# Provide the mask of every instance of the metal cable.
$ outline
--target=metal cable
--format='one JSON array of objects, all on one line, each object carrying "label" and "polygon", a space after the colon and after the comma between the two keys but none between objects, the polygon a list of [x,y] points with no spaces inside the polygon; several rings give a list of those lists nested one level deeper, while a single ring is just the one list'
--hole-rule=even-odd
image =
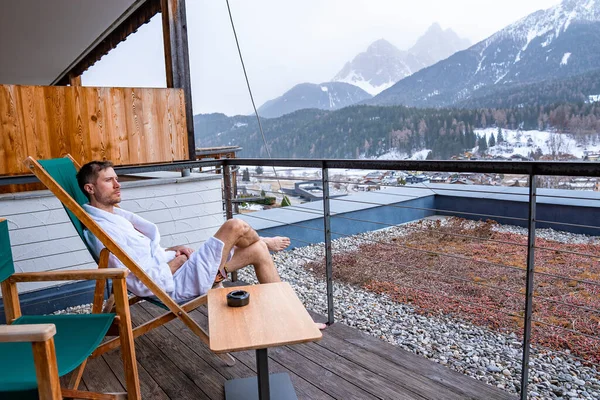
[{"label": "metal cable", "polygon": [[[229,3],[229,0],[226,0],[226,3],[231,24],[239,56],[243,70],[249,93],[254,112],[258,123],[259,130],[261,134],[264,146],[270,160],[272,157],[269,148],[267,144],[262,125],[256,106],[251,88],[251,87],[242,54],[237,35]],[[281,186],[275,166],[273,166],[273,171],[281,189]]]},{"label": "metal cable", "polygon": [[545,223],[553,225],[562,225],[566,226],[579,227],[595,229],[600,229],[600,227],[596,226],[587,225],[581,224],[577,224],[562,222],[557,222],[542,220],[536,220],[536,222],[541,223]]},{"label": "metal cable", "polygon": [[587,334],[573,329],[569,328],[562,327],[545,322],[534,318],[532,318],[532,321],[538,323],[555,328],[573,333],[598,341],[600,341],[600,337]]}]

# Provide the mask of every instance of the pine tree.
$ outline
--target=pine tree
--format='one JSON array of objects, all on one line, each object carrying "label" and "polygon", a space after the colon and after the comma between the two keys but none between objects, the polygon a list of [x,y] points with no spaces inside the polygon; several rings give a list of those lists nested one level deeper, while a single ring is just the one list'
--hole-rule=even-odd
[{"label": "pine tree", "polygon": [[245,168],[242,173],[242,181],[247,182],[251,181],[250,180],[250,177],[248,168]]},{"label": "pine tree", "polygon": [[499,144],[504,142],[504,140],[501,127],[498,127],[498,132],[497,143]]},{"label": "pine tree", "polygon": [[496,144],[495,134],[491,134],[489,139],[488,146],[490,148],[495,146]]},{"label": "pine tree", "polygon": [[264,171],[262,167],[263,166],[257,166],[255,170],[256,174],[258,175],[262,175]]},{"label": "pine tree", "polygon": [[484,154],[487,150],[488,146],[487,147],[487,142],[485,136],[478,136],[478,144],[479,152],[480,154]]}]

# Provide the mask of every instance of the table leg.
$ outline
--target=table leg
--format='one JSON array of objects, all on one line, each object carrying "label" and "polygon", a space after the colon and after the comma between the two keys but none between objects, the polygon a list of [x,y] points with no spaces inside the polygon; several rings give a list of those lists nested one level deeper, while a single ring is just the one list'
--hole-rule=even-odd
[{"label": "table leg", "polygon": [[269,376],[268,363],[268,359],[267,349],[256,349],[257,370],[258,390],[259,400],[270,400]]},{"label": "table leg", "polygon": [[232,379],[225,382],[225,400],[269,400],[272,398],[275,400],[298,400],[290,378],[287,373],[280,373],[269,375],[268,366],[268,358],[267,349],[256,350],[257,370],[257,377]]}]

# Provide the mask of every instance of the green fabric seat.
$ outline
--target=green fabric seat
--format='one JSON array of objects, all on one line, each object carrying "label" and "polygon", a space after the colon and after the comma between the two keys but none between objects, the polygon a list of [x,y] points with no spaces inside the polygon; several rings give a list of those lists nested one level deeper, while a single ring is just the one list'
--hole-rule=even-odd
[{"label": "green fabric seat", "polygon": [[[15,320],[12,324],[33,324],[50,323],[55,324],[57,333],[54,337],[59,376],[63,376],[73,370],[87,358],[97,347],[105,336],[115,317],[115,314],[69,314],[67,315],[23,316]],[[37,383],[31,343],[0,343],[0,398],[5,398],[2,392],[28,391],[35,394]],[[8,220],[0,221],[0,283],[15,273],[8,229]],[[25,394],[19,394],[18,398],[26,398]]]},{"label": "green fabric seat", "polygon": [[[99,345],[109,328],[116,314],[70,314],[65,315],[23,316],[17,319],[13,324],[33,324],[50,323],[55,324],[57,333],[54,338],[59,376],[64,376],[81,364]],[[36,373],[34,364],[31,343],[0,343],[0,364],[2,371],[0,375],[0,392],[23,391],[34,389],[37,387]]]}]

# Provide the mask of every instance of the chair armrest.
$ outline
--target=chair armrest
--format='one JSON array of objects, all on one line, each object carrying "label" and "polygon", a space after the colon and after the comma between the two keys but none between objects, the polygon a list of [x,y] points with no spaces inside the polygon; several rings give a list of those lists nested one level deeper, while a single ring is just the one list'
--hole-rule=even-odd
[{"label": "chair armrest", "polygon": [[89,280],[121,279],[125,279],[129,272],[127,269],[119,268],[104,268],[100,269],[88,269],[76,270],[50,271],[23,273],[15,273],[8,278],[12,282],[24,282],[47,281]]},{"label": "chair armrest", "polygon": [[56,333],[56,329],[54,324],[25,324],[23,325],[0,325],[0,343],[7,342],[42,342],[51,339]]}]

